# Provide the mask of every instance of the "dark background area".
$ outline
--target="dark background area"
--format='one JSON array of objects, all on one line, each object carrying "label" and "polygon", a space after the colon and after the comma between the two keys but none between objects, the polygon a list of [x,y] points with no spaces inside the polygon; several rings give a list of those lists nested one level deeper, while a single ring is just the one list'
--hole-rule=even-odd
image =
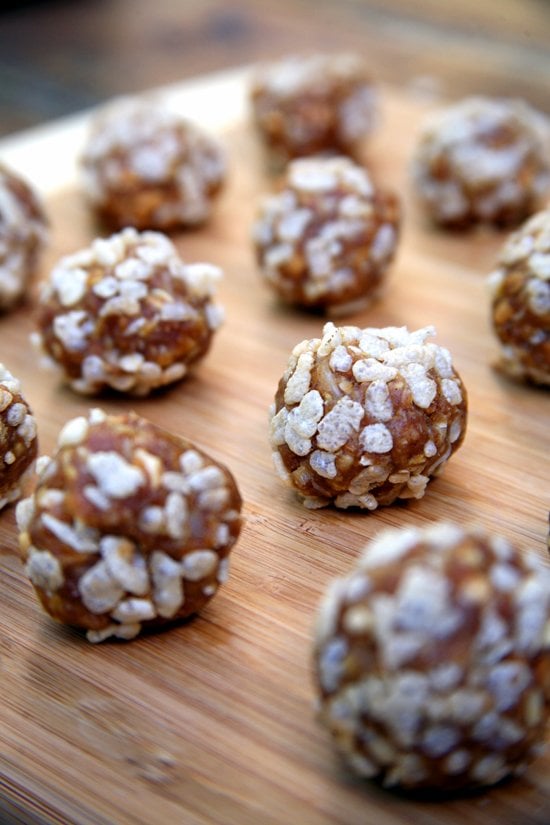
[{"label": "dark background area", "polygon": [[542,109],[550,110],[550,3],[546,0],[279,0],[58,0],[27,2],[0,2],[0,135],[8,133],[97,104],[114,95],[131,92],[299,50],[355,49],[362,53],[378,80],[398,85],[414,84],[425,91],[435,90],[450,98],[475,92],[523,97]]}]

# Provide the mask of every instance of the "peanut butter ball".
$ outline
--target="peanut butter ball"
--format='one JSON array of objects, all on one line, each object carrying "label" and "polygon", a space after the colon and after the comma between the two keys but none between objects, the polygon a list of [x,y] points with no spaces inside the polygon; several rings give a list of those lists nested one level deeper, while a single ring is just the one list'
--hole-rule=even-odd
[{"label": "peanut butter ball", "polygon": [[431,788],[441,793],[495,784],[507,776],[521,773],[542,748],[550,707],[550,572],[533,553],[519,552],[505,539],[476,528],[440,523],[428,527],[385,531],[367,545],[354,571],[331,584],[318,614],[314,652],[316,686],[320,701],[320,717],[351,770],[388,786],[408,789]]},{"label": "peanut butter ball", "polygon": [[235,480],[227,469],[183,437],[165,431],[133,413],[111,416],[96,408],[87,415],[72,419],[62,428],[54,457],[40,459],[38,483],[33,495],[19,502],[17,513],[21,550],[27,573],[45,610],[58,621],[86,630],[89,641],[98,642],[110,637],[132,639],[144,628],[152,628],[190,616],[203,607],[227,578],[230,551],[239,534],[241,500]]},{"label": "peanut butter ball", "polygon": [[258,263],[266,282],[286,303],[339,315],[366,306],[376,298],[382,290],[384,275],[396,252],[400,221],[400,205],[397,196],[374,185],[366,170],[345,157],[300,159],[289,163],[280,192],[267,197],[261,204],[252,230]]},{"label": "peanut butter ball", "polygon": [[3,364],[0,364],[0,509],[20,498],[28,481],[34,472],[34,465],[38,447],[36,422],[28,404],[22,393],[20,383]]},{"label": "peanut butter ball", "polygon": [[499,341],[501,354],[499,365],[503,370],[516,378],[529,380],[542,385],[550,385],[550,210],[545,210],[533,216],[516,232],[512,234],[504,245],[498,259],[497,266],[489,280],[491,292],[491,317],[494,331]]},{"label": "peanut butter ball", "polygon": [[318,54],[288,56],[278,61],[260,66],[253,77],[251,95],[255,123],[261,137],[267,148],[273,166],[277,167],[294,158],[323,153],[347,154],[355,158],[363,141],[372,132],[376,119],[376,96],[374,84],[362,59],[354,53]]},{"label": "peanut butter ball", "polygon": [[406,328],[360,328],[351,326],[337,327],[329,323],[324,326],[322,337],[303,341],[294,348],[278,388],[270,414],[270,437],[275,467],[283,480],[295,490],[308,508],[320,508],[331,504],[339,508],[354,507],[371,510],[399,499],[422,498],[429,480],[441,471],[447,461],[462,443],[466,431],[467,397],[463,382],[454,368],[449,350],[425,340],[436,333],[432,326],[409,333]]},{"label": "peanut butter ball", "polygon": [[207,263],[184,264],[171,240],[160,233],[152,232],[139,233],[132,227],[105,239],[97,239],[87,248],[61,259],[44,285],[40,299],[36,343],[59,370],[63,378],[76,392],[93,395],[110,388],[122,393],[143,396],[158,388],[180,380],[208,351],[214,334],[223,319],[223,311],[213,300],[215,285],[223,273],[216,267]]},{"label": "peanut butter ball", "polygon": [[12,308],[24,295],[28,285],[36,270],[40,256],[47,239],[47,221],[43,206],[34,188],[15,172],[0,163],[0,311],[6,311]]},{"label": "peanut butter ball", "polygon": [[219,143],[199,126],[185,119],[157,99],[124,98],[114,101],[95,117],[82,158],[84,188],[92,206],[104,222],[113,229],[121,229],[127,226],[165,231],[202,224],[210,217],[214,200],[224,183],[226,171],[225,158]]},{"label": "peanut butter ball", "polygon": [[434,221],[444,226],[465,227],[476,223],[510,225],[517,224],[539,207],[541,199],[550,188],[550,159],[548,146],[550,127],[548,119],[522,101],[479,97],[470,97],[437,112],[427,119],[420,133],[412,164],[413,181],[419,198]]}]

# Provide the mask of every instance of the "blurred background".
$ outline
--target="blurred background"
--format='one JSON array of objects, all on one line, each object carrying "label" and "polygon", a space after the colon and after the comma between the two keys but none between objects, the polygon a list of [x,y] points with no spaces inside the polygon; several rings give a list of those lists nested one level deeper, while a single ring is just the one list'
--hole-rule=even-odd
[{"label": "blurred background", "polygon": [[0,1],[0,135],[5,135],[97,104],[114,95],[136,91],[296,51],[353,49],[359,51],[371,66],[373,77],[382,82],[449,99],[472,93],[521,96],[542,110],[550,111],[550,2],[546,0],[69,0]]}]

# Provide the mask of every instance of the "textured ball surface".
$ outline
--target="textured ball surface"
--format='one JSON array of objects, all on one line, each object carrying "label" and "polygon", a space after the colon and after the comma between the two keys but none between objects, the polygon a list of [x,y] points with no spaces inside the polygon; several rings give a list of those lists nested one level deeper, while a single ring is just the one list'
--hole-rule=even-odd
[{"label": "textured ball surface", "polygon": [[113,229],[121,229],[127,226],[165,231],[203,223],[210,217],[214,199],[223,185],[226,173],[224,156],[219,143],[196,125],[184,119],[157,100],[125,98],[114,102],[99,113],[93,123],[82,157],[83,184],[90,202],[101,218]]},{"label": "textured ball surface", "polygon": [[550,186],[550,159],[548,147],[550,128],[548,120],[522,101],[473,97],[464,100],[432,115],[426,122],[420,134],[412,164],[413,181],[418,195],[428,213],[437,224],[460,227],[475,223],[516,224],[536,209]]},{"label": "textured ball surface", "polygon": [[367,304],[377,297],[382,287],[384,275],[396,252],[400,220],[400,206],[397,196],[374,186],[366,170],[344,157],[295,160],[289,164],[280,192],[266,198],[260,206],[253,231],[257,259],[266,281],[284,301],[304,307],[342,313]]},{"label": "textured ball surface", "polygon": [[322,720],[350,767],[364,777],[376,778],[386,785],[447,791],[494,784],[510,774],[520,774],[541,749],[550,708],[550,571],[533,555],[518,552],[508,541],[480,531],[439,523],[428,528],[387,531],[367,545],[354,572],[332,584],[319,613],[314,657]]},{"label": "textured ball surface", "polygon": [[376,119],[376,96],[374,86],[364,62],[356,54],[317,54],[290,56],[279,61],[261,66],[256,72],[252,82],[251,97],[255,123],[274,164],[282,164],[293,158],[328,152],[356,156],[362,141],[372,132]]},{"label": "textured ball surface", "polygon": [[134,395],[145,395],[157,388],[181,379],[191,366],[203,358],[210,346],[214,333],[223,320],[223,311],[213,301],[214,288],[222,273],[217,267],[204,263],[184,264],[170,240],[162,234],[151,232],[138,233],[135,229],[129,228],[106,239],[97,239],[87,248],[60,260],[43,288],[40,301],[36,342],[59,369],[64,379],[75,391],[86,394],[96,394],[108,388]]},{"label": "textured ball surface", "polygon": [[323,337],[303,341],[294,348],[286,371],[279,384],[270,418],[270,436],[275,466],[281,476],[300,496],[307,507],[315,508],[333,504],[338,508],[357,507],[372,510],[400,499],[421,498],[431,477],[440,472],[446,462],[462,443],[466,431],[467,397],[463,383],[453,366],[449,351],[425,340],[436,332],[431,327],[412,332],[404,328],[381,328],[336,327],[329,322],[323,329]]},{"label": "textured ball surface", "polygon": [[535,214],[516,232],[509,237],[500,254],[495,271],[490,275],[492,325],[501,346],[500,366],[506,372],[517,378],[525,378],[539,384],[550,385],[550,209]]},{"label": "textured ball surface", "polygon": [[34,465],[38,447],[36,422],[27,402],[22,394],[20,383],[3,364],[0,364],[0,509],[19,499],[23,492],[26,483],[34,471]]},{"label": "textured ball surface", "polygon": [[59,621],[87,630],[87,638],[94,643],[110,637],[132,639],[144,628],[184,618],[198,611],[214,594],[227,577],[229,553],[239,534],[241,501],[236,482],[228,470],[184,438],[165,431],[133,413],[111,417],[96,408],[87,417],[74,418],[62,428],[54,457],[40,459],[38,484],[32,496],[19,502],[17,513],[21,549],[27,573],[46,611]]},{"label": "textured ball surface", "polygon": [[29,282],[36,270],[39,258],[47,238],[47,221],[43,207],[35,190],[15,172],[0,164],[0,311],[8,310],[23,297]]}]

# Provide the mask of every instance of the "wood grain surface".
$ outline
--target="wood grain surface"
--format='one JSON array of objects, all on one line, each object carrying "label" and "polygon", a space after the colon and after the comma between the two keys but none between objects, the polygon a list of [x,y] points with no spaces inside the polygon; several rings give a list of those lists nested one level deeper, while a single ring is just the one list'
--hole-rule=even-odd
[{"label": "wood grain surface", "polygon": [[[212,222],[204,229],[174,236],[186,261],[207,260],[222,266],[226,275],[219,294],[228,315],[210,354],[193,377],[154,398],[130,401],[112,398],[91,402],[63,388],[51,373],[41,371],[27,341],[33,326],[32,300],[0,321],[0,357],[21,380],[38,422],[41,452],[51,451],[61,424],[95,404],[114,412],[132,407],[160,425],[186,435],[232,469],[244,498],[245,527],[232,555],[232,577],[202,613],[186,624],[127,643],[88,644],[79,633],[55,624],[41,612],[18,558],[13,508],[0,513],[0,821],[88,825],[184,823],[188,825],[329,825],[463,825],[547,825],[550,818],[550,757],[540,757],[524,777],[476,795],[444,800],[419,800],[391,793],[348,775],[315,718],[310,656],[312,622],[316,606],[330,579],[349,570],[365,542],[387,526],[426,524],[440,518],[479,523],[512,539],[522,550],[545,556],[549,478],[548,392],[506,380],[491,367],[496,349],[489,323],[486,278],[505,235],[489,230],[447,235],[430,227],[418,211],[409,190],[407,165],[419,121],[427,108],[414,99],[384,87],[380,128],[365,156],[377,180],[398,189],[405,203],[405,223],[400,249],[383,298],[369,310],[345,319],[363,326],[436,324],[439,343],[449,347],[469,392],[470,416],[465,443],[421,500],[368,513],[305,510],[273,472],[267,438],[267,410],[293,344],[320,333],[323,319],[281,307],[258,277],[248,238],[257,198],[270,187],[260,152],[246,116],[219,125],[230,156],[231,175]],[[58,257],[89,243],[97,231],[79,190],[67,171],[80,147],[65,153],[66,130],[76,124],[50,128],[46,143],[26,137],[26,150],[17,155],[17,141],[1,147],[22,166],[46,145],[63,147],[58,169],[63,190],[47,194],[52,239],[42,269],[44,275]],[[228,86],[212,86],[214,96],[223,88],[220,111],[245,112],[245,75]],[[42,164],[56,163],[55,150]]]}]

